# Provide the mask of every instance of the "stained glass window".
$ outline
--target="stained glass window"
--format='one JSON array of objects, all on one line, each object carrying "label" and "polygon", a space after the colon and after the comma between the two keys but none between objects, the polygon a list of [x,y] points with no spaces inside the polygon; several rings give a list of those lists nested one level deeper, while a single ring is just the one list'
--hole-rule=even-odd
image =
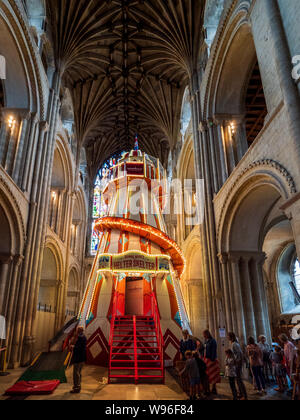
[{"label": "stained glass window", "polygon": [[93,200],[92,217],[93,221],[92,222],[92,227],[91,250],[91,254],[94,255],[97,253],[99,242],[98,236],[94,231],[95,222],[100,218],[107,216],[107,207],[104,203],[102,199],[102,186],[103,181],[109,177],[109,172],[111,167],[115,166],[124,153],[123,152],[113,156],[105,162],[99,171],[95,181],[94,190]]},{"label": "stained glass window", "polygon": [[299,259],[296,259],[294,267],[294,279],[296,288],[300,296],[300,266]]}]

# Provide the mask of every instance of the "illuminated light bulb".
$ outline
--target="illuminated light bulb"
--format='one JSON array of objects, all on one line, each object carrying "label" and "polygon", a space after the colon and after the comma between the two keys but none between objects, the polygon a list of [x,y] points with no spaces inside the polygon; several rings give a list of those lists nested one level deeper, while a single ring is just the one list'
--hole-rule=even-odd
[{"label": "illuminated light bulb", "polygon": [[12,129],[13,128],[15,124],[15,120],[14,120],[13,116],[10,116],[8,120],[8,127]]},{"label": "illuminated light bulb", "polygon": [[236,130],[235,129],[235,124],[232,122],[230,125],[230,127],[232,135],[234,135]]}]

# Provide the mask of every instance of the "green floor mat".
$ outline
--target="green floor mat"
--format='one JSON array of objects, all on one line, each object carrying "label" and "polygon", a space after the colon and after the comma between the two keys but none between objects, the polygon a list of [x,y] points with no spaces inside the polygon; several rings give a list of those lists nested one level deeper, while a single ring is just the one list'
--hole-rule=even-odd
[{"label": "green floor mat", "polygon": [[30,369],[29,369],[20,377],[19,381],[33,382],[38,381],[47,381],[58,380],[62,383],[67,383],[66,375],[64,370],[56,371],[34,371]]},{"label": "green floor mat", "polygon": [[55,352],[51,353],[45,353],[41,354],[34,364],[22,375],[19,381],[27,381],[25,382],[34,381],[39,381],[58,380],[62,383],[67,383],[65,372],[65,362],[67,358],[68,354],[67,352]]}]

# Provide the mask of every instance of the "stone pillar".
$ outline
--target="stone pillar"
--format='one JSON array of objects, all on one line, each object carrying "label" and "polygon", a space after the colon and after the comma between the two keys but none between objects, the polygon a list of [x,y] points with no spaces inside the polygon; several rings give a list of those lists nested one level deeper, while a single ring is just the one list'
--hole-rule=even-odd
[{"label": "stone pillar", "polygon": [[220,186],[218,176],[218,172],[217,162],[218,162],[216,150],[216,143],[214,128],[214,124],[213,120],[208,120],[208,130],[209,138],[210,154],[212,165],[212,169],[213,189],[213,194],[217,194],[220,188]]},{"label": "stone pillar", "polygon": [[61,228],[63,222],[63,218],[65,214],[65,198],[66,190],[65,188],[61,188],[58,192],[58,196],[57,215],[55,227],[55,231],[60,238],[62,239],[62,235]]},{"label": "stone pillar", "polygon": [[223,299],[223,304],[225,312],[227,333],[228,332],[234,331],[232,319],[232,315],[233,305],[231,301],[231,297],[229,281],[228,276],[228,255],[226,254],[221,254],[219,255],[219,259],[221,266],[222,277]]},{"label": "stone pillar", "polygon": [[0,315],[4,316],[6,315],[5,311],[6,303],[5,299],[6,295],[6,291],[8,284],[8,278],[10,265],[12,261],[13,257],[12,256],[7,254],[8,255],[3,254],[5,255],[0,255]]},{"label": "stone pillar", "polygon": [[36,113],[32,113],[31,115],[29,131],[27,140],[24,148],[22,161],[21,166],[19,173],[19,179],[18,183],[23,191],[28,191],[31,184],[33,174],[34,158],[36,155],[36,150],[38,142],[37,139],[38,129],[38,119]]},{"label": "stone pillar", "polygon": [[239,117],[235,117],[234,119],[235,131],[235,139],[238,163],[243,157],[246,153],[249,147],[248,145],[247,138],[245,122],[245,118],[246,117],[243,116]]},{"label": "stone pillar", "polygon": [[300,259],[300,193],[296,193],[291,199],[284,203],[284,204],[281,208],[285,213],[288,219],[290,220],[293,232],[298,258]]},{"label": "stone pillar", "polygon": [[251,282],[250,277],[249,264],[251,256],[244,252],[241,257],[241,264],[242,286],[242,291],[244,306],[244,312],[247,336],[252,336],[256,338],[257,336],[254,310],[252,293]]},{"label": "stone pillar", "polygon": [[220,169],[220,186],[222,186],[226,181],[228,177],[229,172],[227,164],[226,152],[226,148],[224,135],[224,131],[222,121],[218,120],[218,118],[214,117],[215,128],[217,143],[218,152]]},{"label": "stone pillar", "polygon": [[231,265],[233,285],[233,289],[235,306],[235,312],[237,327],[238,327],[237,334],[241,342],[246,344],[247,336],[245,322],[244,306],[243,301],[241,286],[240,267],[240,255],[234,253],[229,254],[229,258]]},{"label": "stone pillar", "polygon": [[7,302],[6,312],[7,330],[7,348],[8,346],[7,358],[10,367],[14,368],[15,367],[11,362],[12,347],[13,337],[13,331],[15,327],[15,317],[16,311],[15,311],[19,289],[20,283],[19,285],[20,277],[20,268],[23,261],[24,257],[20,255],[16,255],[13,259],[12,264],[11,285],[9,293],[9,298]]},{"label": "stone pillar", "polygon": [[270,343],[272,339],[270,325],[269,314],[268,312],[266,295],[264,285],[262,267],[266,257],[265,253],[253,253],[251,257],[250,268],[251,266],[251,279],[253,298],[253,304],[255,313],[256,329],[257,335],[265,335]]},{"label": "stone pillar", "polygon": [[14,155],[12,161],[12,177],[19,186],[19,176],[22,159],[22,157],[24,153],[24,147],[26,139],[28,135],[28,124],[30,116],[30,112],[26,110],[22,111],[19,111],[18,115],[20,120],[20,124],[18,140],[16,146]]},{"label": "stone pillar", "polygon": [[203,332],[207,327],[206,323],[205,304],[205,297],[202,285],[201,279],[193,279],[188,281],[188,291],[190,303],[190,308],[189,309],[191,320],[193,335],[201,339]]},{"label": "stone pillar", "polygon": [[300,140],[299,136],[300,130],[300,103],[299,92],[295,83],[292,77],[292,60],[289,46],[282,20],[280,11],[277,0],[262,0],[270,28],[270,33],[274,46],[274,56],[280,85],[284,101],[287,111],[288,125],[290,129],[291,138],[294,144],[294,151],[291,150],[291,156],[294,156],[299,166],[300,159]]}]

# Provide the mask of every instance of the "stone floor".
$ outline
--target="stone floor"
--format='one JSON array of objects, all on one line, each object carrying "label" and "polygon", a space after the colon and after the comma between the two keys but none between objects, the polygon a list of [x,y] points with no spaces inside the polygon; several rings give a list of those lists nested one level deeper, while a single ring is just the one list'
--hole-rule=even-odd
[{"label": "stone floor", "polygon": [[[83,375],[82,394],[73,396],[70,392],[72,381],[72,368],[67,371],[68,384],[61,384],[52,396],[34,396],[26,398],[28,400],[104,400],[111,401],[136,400],[140,401],[147,400],[166,400],[173,401],[186,400],[187,397],[175,380],[167,372],[165,385],[139,385],[137,386],[128,384],[124,385],[119,384],[115,385],[107,385],[107,372],[104,368],[86,366]],[[0,400],[10,399],[3,395],[6,389],[13,385],[23,373],[25,369],[18,369],[10,372],[10,376],[0,377]],[[276,393],[273,389],[269,389],[268,394],[262,398],[256,396],[253,391],[253,387],[249,384],[247,384],[250,400],[290,400],[289,396]],[[230,400],[232,399],[228,382],[224,379],[222,383],[218,388],[219,395],[214,400]]]}]

